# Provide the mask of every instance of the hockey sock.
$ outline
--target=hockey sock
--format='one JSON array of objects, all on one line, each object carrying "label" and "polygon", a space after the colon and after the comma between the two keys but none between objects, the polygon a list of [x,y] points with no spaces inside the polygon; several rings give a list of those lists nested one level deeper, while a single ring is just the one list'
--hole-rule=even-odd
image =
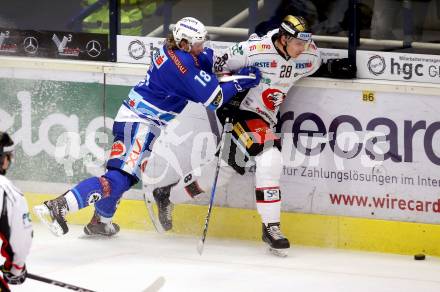
[{"label": "hockey sock", "polygon": [[[105,217],[112,217],[116,209],[117,202],[125,191],[129,189],[133,183],[133,178],[129,175],[119,170],[109,170],[106,174],[100,177],[91,177],[81,182],[65,195],[70,210],[74,211],[96,203],[96,208],[99,215],[103,215]],[[74,202],[73,197],[75,198],[77,205]]]},{"label": "hockey sock", "polygon": [[[170,201],[176,204],[181,203],[193,199],[201,194],[210,192],[212,187],[217,159],[217,157],[206,164],[195,169],[181,178],[177,185],[171,188],[170,197]],[[221,187],[227,184],[232,176],[235,172],[232,167],[226,164],[226,162],[222,161],[218,179],[217,188]]]},{"label": "hockey sock", "polygon": [[263,223],[267,224],[270,223],[275,223],[280,222],[281,199],[281,195],[279,187],[267,187],[265,188],[256,188],[256,203],[258,212],[260,215]]},{"label": "hockey sock", "polygon": [[279,184],[282,168],[282,160],[280,151],[275,148],[271,148],[256,156],[256,201],[257,209],[261,217],[263,224],[280,222],[281,200],[281,194]]},{"label": "hockey sock", "polygon": [[111,219],[116,211],[118,203],[124,192],[131,188],[131,186],[135,184],[136,180],[130,175],[122,171],[118,170],[109,170],[103,177],[109,182],[110,186],[110,195],[97,202],[95,206],[96,213],[101,216],[101,220],[106,220],[103,218]]}]

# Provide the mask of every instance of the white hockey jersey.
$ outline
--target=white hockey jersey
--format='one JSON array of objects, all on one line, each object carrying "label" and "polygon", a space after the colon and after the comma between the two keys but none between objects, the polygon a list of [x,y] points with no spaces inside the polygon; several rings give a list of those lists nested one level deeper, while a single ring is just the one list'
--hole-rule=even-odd
[{"label": "white hockey jersey", "polygon": [[320,53],[312,40],[306,50],[296,58],[290,58],[287,60],[278,52],[272,39],[273,36],[278,33],[278,28],[269,32],[264,37],[252,37],[246,41],[238,43],[224,51],[215,51],[214,70],[220,75],[234,72],[243,67],[251,66],[255,66],[259,68],[262,74],[262,78],[260,83],[257,87],[251,88],[241,104],[240,109],[254,112],[258,114],[273,127],[277,122],[277,115],[279,107],[284,100],[288,91],[293,84],[301,78],[311,75],[318,69],[321,63]]},{"label": "white hockey jersey", "polygon": [[22,193],[4,176],[0,174],[0,208],[1,212],[0,223],[0,237],[3,242],[1,251],[3,256],[5,257],[5,265],[11,266],[11,271],[13,268],[18,269],[23,267],[30,250],[32,239],[32,228],[30,216],[27,203]]}]

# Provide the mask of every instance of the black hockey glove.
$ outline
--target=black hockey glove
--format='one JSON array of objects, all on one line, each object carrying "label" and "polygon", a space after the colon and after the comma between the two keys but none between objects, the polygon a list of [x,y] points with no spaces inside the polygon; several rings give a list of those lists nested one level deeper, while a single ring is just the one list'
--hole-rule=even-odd
[{"label": "black hockey glove", "polygon": [[7,283],[8,283],[12,285],[18,285],[23,283],[26,279],[27,275],[27,270],[25,265],[22,270],[17,269],[13,267],[11,268],[13,269],[8,269],[3,265],[2,264],[1,269],[3,276]]},{"label": "black hockey glove", "polygon": [[328,59],[326,63],[323,63],[317,71],[311,76],[320,77],[326,77],[340,79],[351,79],[356,78],[356,73],[357,69],[355,64],[351,64],[348,58],[343,58],[339,59]]},{"label": "black hockey glove", "polygon": [[234,121],[239,113],[239,108],[242,101],[248,93],[248,89],[247,91],[240,92],[236,95],[227,103],[223,105],[219,108],[216,110],[216,114],[221,124],[224,125],[225,123],[226,118],[229,117],[229,121],[232,122]]}]

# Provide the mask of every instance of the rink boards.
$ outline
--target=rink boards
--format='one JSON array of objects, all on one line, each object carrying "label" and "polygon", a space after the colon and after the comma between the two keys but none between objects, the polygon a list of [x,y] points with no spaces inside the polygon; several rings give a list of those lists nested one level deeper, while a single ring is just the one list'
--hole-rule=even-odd
[{"label": "rink boards", "polygon": [[[439,255],[438,224],[440,220],[439,182],[436,173],[440,160],[438,128],[439,85],[430,84],[377,81],[368,80],[340,81],[310,78],[302,81],[290,92],[281,110],[284,166],[281,185],[283,197],[283,230],[295,243],[311,245],[373,250],[401,253],[425,252]],[[40,193],[54,194],[63,192],[69,185],[89,176],[102,174],[111,143],[111,131],[112,119],[131,86],[141,79],[147,68],[143,65],[82,62],[11,58],[2,58],[0,65],[0,130],[8,130],[18,144],[15,166],[10,174],[28,194],[31,205],[46,197]],[[167,184],[211,157],[218,127],[208,113],[198,105],[191,105],[169,128],[155,149],[156,155],[148,162],[150,179],[156,184]],[[259,217],[254,210],[253,169],[251,164],[245,176],[238,177],[226,188],[219,190],[217,205],[210,234],[215,236],[257,239],[260,233]],[[117,222],[128,228],[150,228],[141,198],[141,190],[137,189],[127,193],[117,216]],[[176,215],[176,232],[199,234],[206,211],[206,197],[195,204],[179,206]],[[71,218],[75,223],[86,223],[90,214],[83,212]]]}]

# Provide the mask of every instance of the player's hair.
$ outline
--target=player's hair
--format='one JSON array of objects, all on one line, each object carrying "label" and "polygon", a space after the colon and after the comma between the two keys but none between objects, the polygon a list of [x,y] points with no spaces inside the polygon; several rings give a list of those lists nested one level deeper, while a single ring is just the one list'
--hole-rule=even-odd
[{"label": "player's hair", "polygon": [[[175,50],[180,49],[180,48],[177,43],[174,37],[172,32],[170,33],[169,33],[166,39],[166,48],[168,49]],[[181,40],[187,42],[186,38]]]},{"label": "player's hair", "polygon": [[5,159],[11,160],[11,152],[5,151],[5,148],[8,147],[12,146],[14,143],[11,137],[5,132],[0,132],[0,175],[5,175],[6,173],[6,169],[3,169],[3,164]]},{"label": "player's hair", "polygon": [[[170,32],[167,37],[166,41],[165,42],[167,49],[172,50],[179,50],[180,48],[177,44],[172,32]],[[187,40],[185,39],[181,40],[187,42]]]},{"label": "player's hair", "polygon": [[167,49],[169,49],[174,50],[179,49],[178,44],[177,46],[176,40],[175,40],[172,32],[170,32],[167,37],[166,40],[166,45]]}]

